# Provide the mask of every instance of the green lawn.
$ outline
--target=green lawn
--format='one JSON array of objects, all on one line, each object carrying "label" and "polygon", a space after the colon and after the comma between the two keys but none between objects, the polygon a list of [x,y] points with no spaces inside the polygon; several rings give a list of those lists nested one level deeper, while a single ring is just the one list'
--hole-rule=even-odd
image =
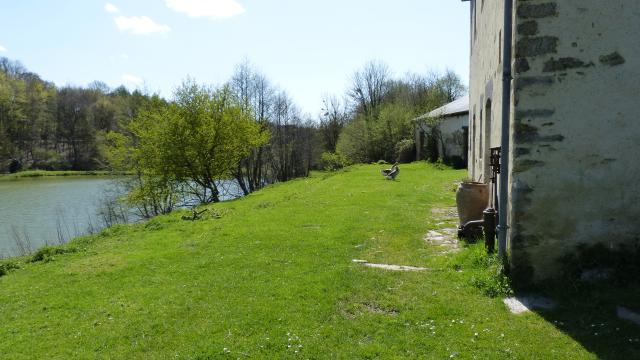
[{"label": "green lawn", "polygon": [[[0,278],[0,359],[225,359],[309,359],[452,359],[591,359],[626,354],[632,358],[640,355],[639,331],[623,322],[608,322],[598,339],[585,316],[572,323],[564,307],[554,312],[510,315],[499,297],[491,298],[473,284],[490,272],[482,266],[482,248],[475,245],[456,254],[442,254],[422,240],[427,230],[439,228],[433,210],[454,206],[453,182],[466,176],[464,171],[438,170],[421,162],[402,166],[398,181],[386,181],[379,174],[380,165],[357,166],[334,174],[318,173],[309,178],[276,185],[242,199],[212,206],[222,216],[193,222],[181,220],[181,213],[157,218],[145,224],[113,227],[96,236],[77,240],[69,246],[80,250],[35,263],[28,263]],[[423,272],[393,272],[362,267],[351,259],[430,268]]]}]

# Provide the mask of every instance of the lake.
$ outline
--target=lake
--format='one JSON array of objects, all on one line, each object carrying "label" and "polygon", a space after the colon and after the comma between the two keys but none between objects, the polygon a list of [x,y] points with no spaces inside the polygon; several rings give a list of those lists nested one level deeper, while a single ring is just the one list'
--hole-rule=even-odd
[{"label": "lake", "polygon": [[[35,250],[45,245],[55,245],[64,243],[76,237],[100,230],[107,226],[100,211],[106,199],[115,199],[125,191],[118,188],[112,178],[102,177],[79,176],[77,177],[48,177],[26,178],[9,181],[0,181],[0,258],[21,255]],[[241,196],[240,189],[236,181],[222,181],[217,183],[221,192],[220,199],[224,201]],[[129,221],[141,219],[130,210],[126,214]],[[195,202],[195,197],[190,202]]]},{"label": "lake", "polygon": [[23,179],[12,181],[0,181],[0,257],[4,257],[20,255],[24,247],[34,250],[44,245],[53,245],[68,241],[74,237],[86,234],[91,230],[96,231],[104,227],[104,222],[99,214],[101,200],[105,198],[107,189],[115,197],[114,187],[111,179],[106,177],[41,177],[43,178]]}]

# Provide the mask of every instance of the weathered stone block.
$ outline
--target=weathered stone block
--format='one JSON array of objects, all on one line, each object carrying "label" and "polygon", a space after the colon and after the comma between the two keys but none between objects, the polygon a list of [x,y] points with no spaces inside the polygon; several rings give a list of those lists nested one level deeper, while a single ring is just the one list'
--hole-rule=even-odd
[{"label": "weathered stone block", "polygon": [[527,171],[533,168],[543,166],[545,163],[541,161],[525,159],[523,160],[518,160],[514,162],[514,166],[513,171],[514,173],[518,173]]},{"label": "weathered stone block", "polygon": [[625,58],[616,51],[610,54],[601,56],[599,60],[602,64],[611,66],[615,66],[623,64],[626,62]]},{"label": "weathered stone block", "polygon": [[539,76],[535,77],[520,77],[516,79],[515,84],[515,88],[519,91],[531,86],[548,86],[552,85],[555,81],[554,77],[548,76]]},{"label": "weathered stone block", "polygon": [[558,37],[548,36],[544,36],[540,37],[524,37],[520,39],[516,45],[516,57],[519,58],[526,57],[530,57],[554,53],[557,53],[557,49],[559,41]]},{"label": "weathered stone block", "polygon": [[554,16],[558,15],[557,7],[557,3],[543,3],[541,4],[520,4],[517,9],[517,15],[519,18],[526,19],[542,18]]},{"label": "weathered stone block", "polygon": [[518,25],[517,30],[519,35],[526,36],[532,36],[537,34],[538,32],[538,24],[536,21],[530,20],[532,21],[526,21]]},{"label": "weathered stone block", "polygon": [[518,75],[519,74],[526,72],[530,70],[530,66],[528,60],[524,58],[518,58],[520,59],[516,59],[514,66],[515,67],[515,71]]},{"label": "weathered stone block", "polygon": [[515,115],[516,119],[517,120],[521,120],[527,118],[547,118],[552,116],[555,114],[555,110],[549,109],[532,109],[528,110],[517,110]]},{"label": "weathered stone block", "polygon": [[557,59],[552,58],[546,62],[545,61],[543,72],[548,72],[565,71],[571,69],[592,67],[596,65],[592,62],[586,63],[579,59],[571,57],[566,57]]}]

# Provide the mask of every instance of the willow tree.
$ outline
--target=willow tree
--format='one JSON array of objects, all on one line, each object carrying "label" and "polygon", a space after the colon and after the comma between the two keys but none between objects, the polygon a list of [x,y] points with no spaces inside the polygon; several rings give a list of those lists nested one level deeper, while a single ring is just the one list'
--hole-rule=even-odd
[{"label": "willow tree", "polygon": [[219,185],[224,181],[233,178],[233,173],[241,160],[249,155],[253,149],[266,143],[270,137],[259,125],[237,102],[226,87],[215,89],[199,85],[189,79],[176,90],[174,101],[166,104],[158,104],[140,113],[130,128],[135,143],[133,147],[133,162],[144,175],[157,179],[162,178],[174,183],[180,183],[203,203],[220,201]]}]

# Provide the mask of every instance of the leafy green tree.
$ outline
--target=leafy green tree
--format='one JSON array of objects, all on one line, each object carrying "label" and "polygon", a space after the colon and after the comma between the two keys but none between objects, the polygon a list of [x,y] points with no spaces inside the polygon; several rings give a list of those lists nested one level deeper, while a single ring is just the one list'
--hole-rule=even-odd
[{"label": "leafy green tree", "polygon": [[336,148],[337,153],[341,154],[346,158],[349,163],[359,163],[368,162],[370,158],[369,158],[367,150],[368,146],[367,127],[366,121],[362,118],[357,118],[348,124],[343,130],[338,140]]},{"label": "leafy green tree", "polygon": [[58,92],[58,99],[56,116],[57,122],[57,136],[63,143],[71,169],[78,170],[86,168],[91,168],[97,155],[97,148],[95,141],[96,130],[92,121],[91,114],[91,107],[95,100],[92,93],[81,88],[65,87]]},{"label": "leafy green tree", "polygon": [[130,129],[137,142],[133,154],[134,162],[145,175],[155,177],[164,177],[183,184],[203,203],[220,201],[219,182],[230,179],[240,160],[249,155],[253,149],[266,143],[269,138],[259,125],[230,95],[228,88],[212,89],[199,85],[189,79],[176,90],[174,102],[167,104],[155,104],[140,113],[131,125]]}]

